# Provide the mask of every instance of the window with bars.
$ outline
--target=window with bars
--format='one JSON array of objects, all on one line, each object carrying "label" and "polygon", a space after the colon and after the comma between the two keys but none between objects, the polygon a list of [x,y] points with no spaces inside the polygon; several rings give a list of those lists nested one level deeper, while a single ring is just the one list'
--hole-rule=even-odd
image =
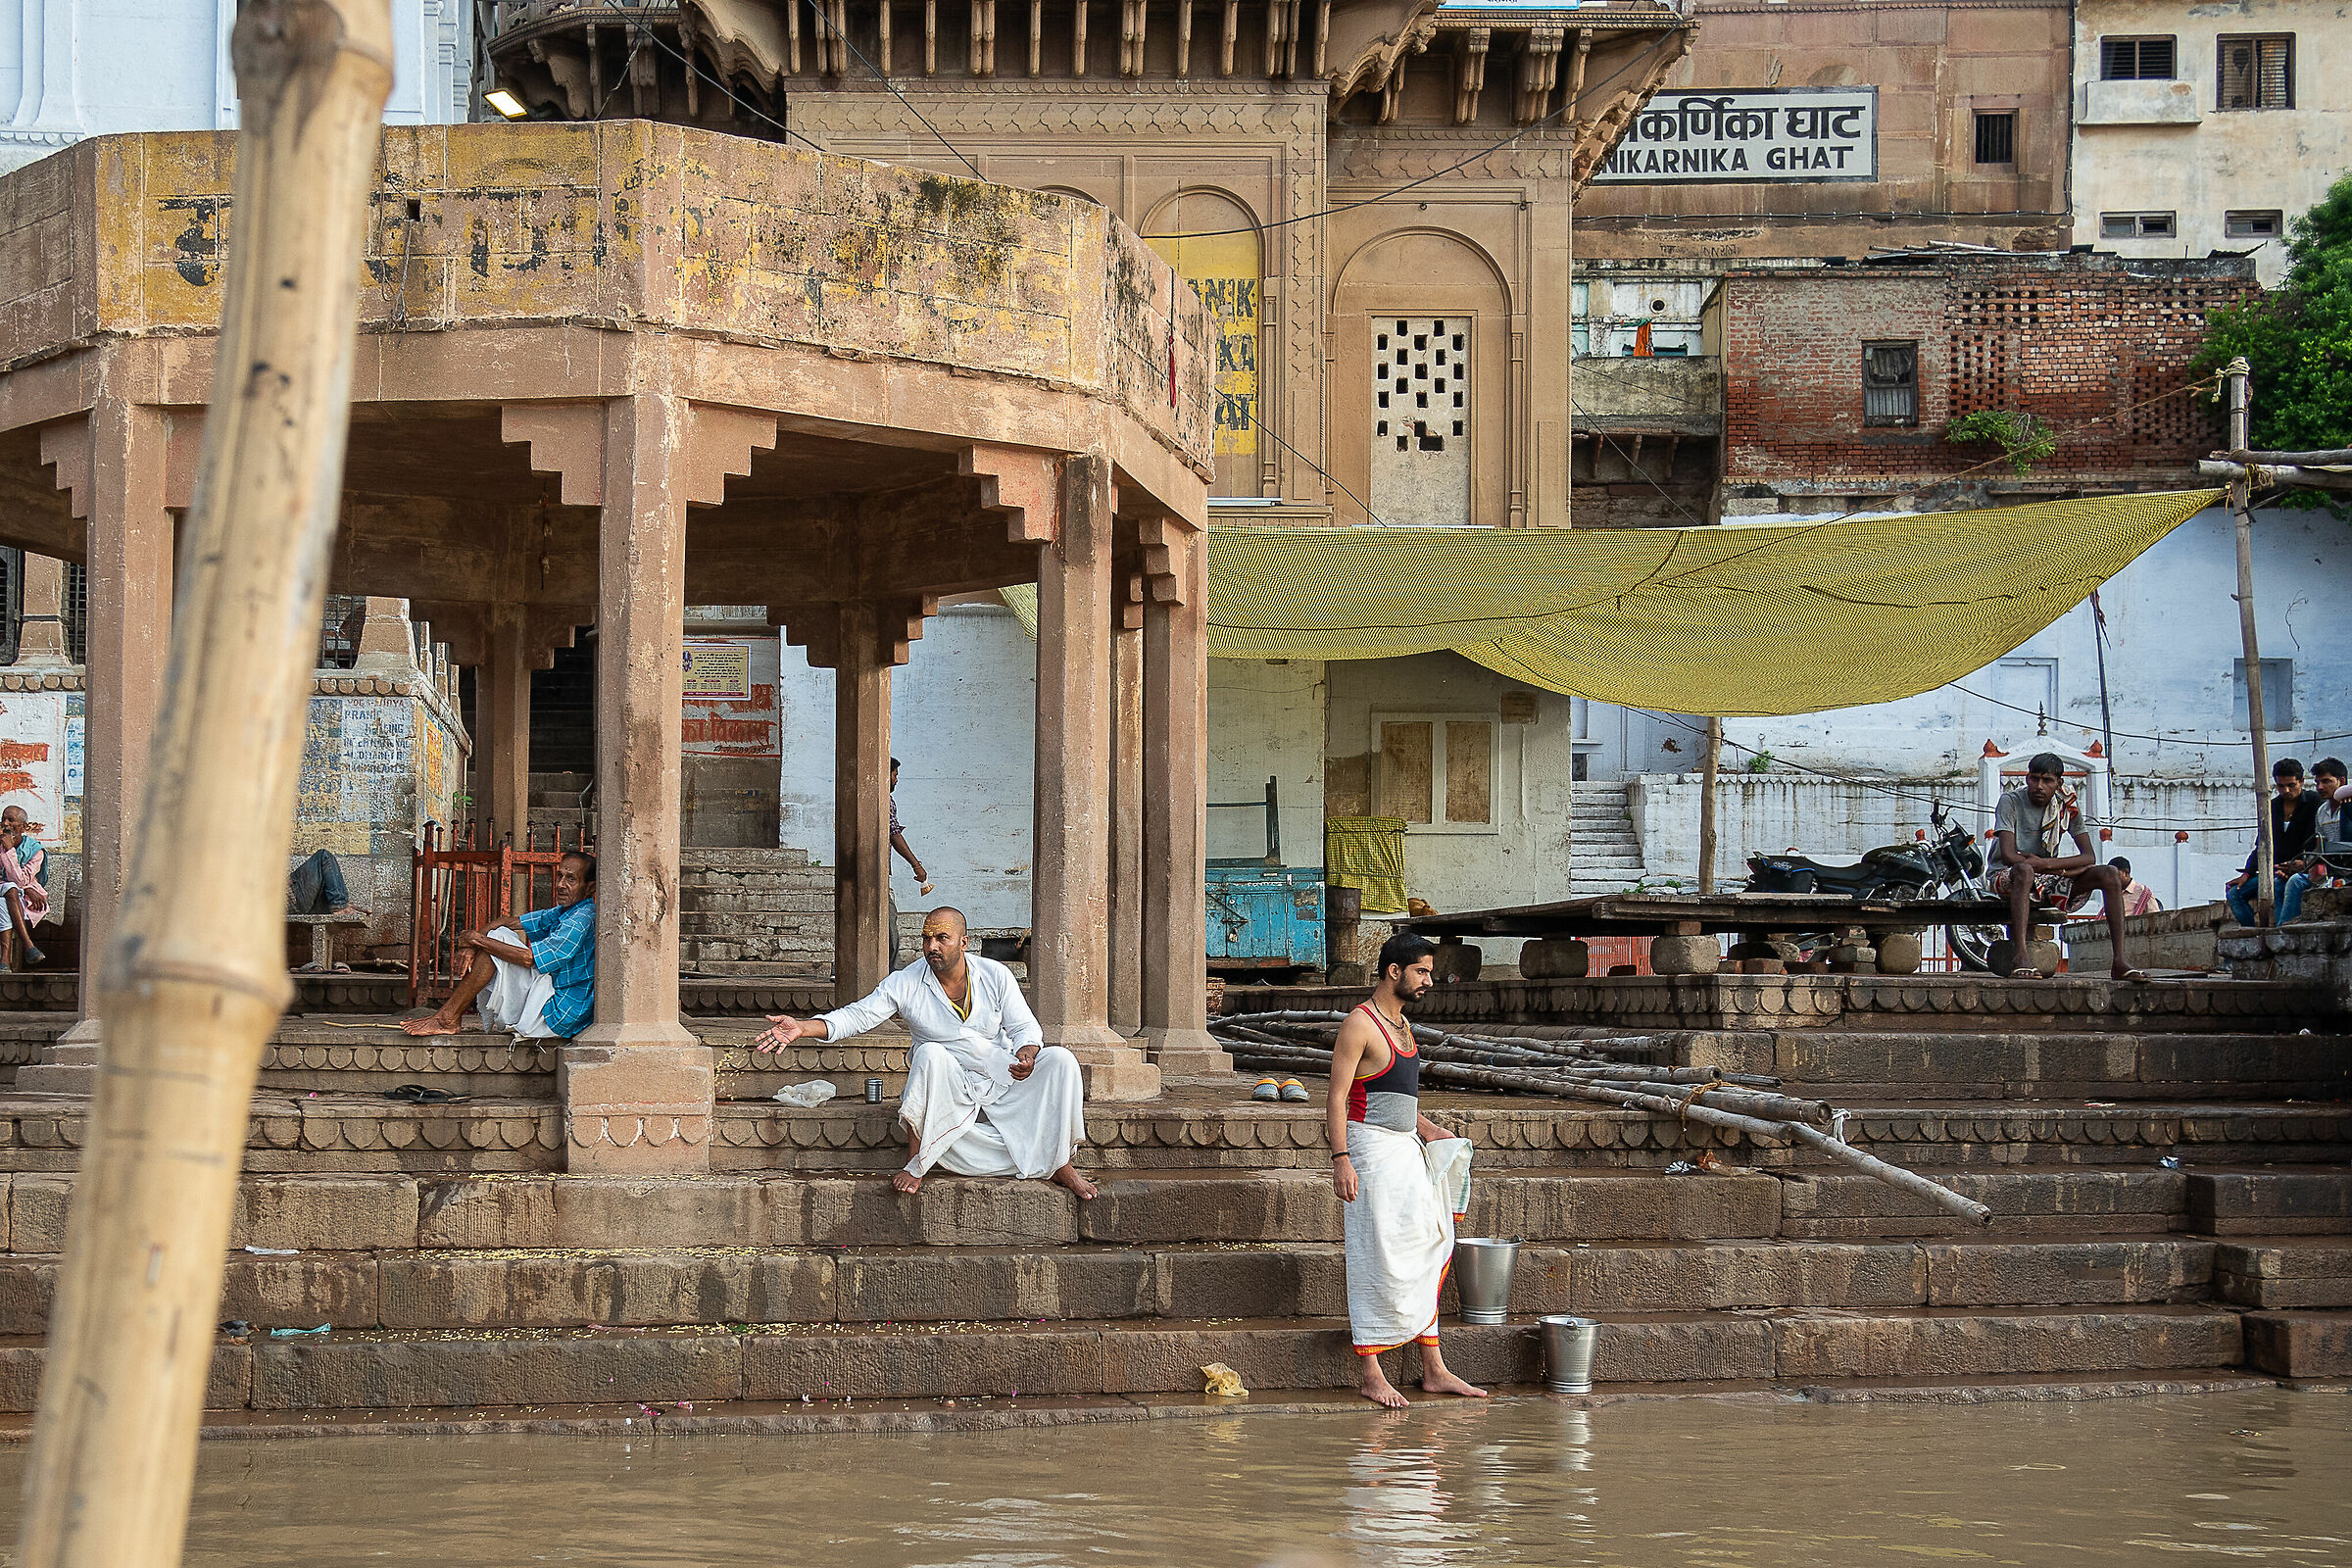
[{"label": "window with bars", "polygon": [[362,629],[366,614],[366,600],[363,596],[327,595],[322,614],[318,668],[350,669],[356,665]]},{"label": "window with bars", "polygon": [[86,566],[80,563],[66,563],[63,602],[63,618],[70,662],[76,664],[86,664],[88,603]]},{"label": "window with bars", "polygon": [[2282,233],[2282,212],[2273,211],[2230,211],[2225,214],[2225,236],[2232,238],[2277,238]]},{"label": "window with bars", "polygon": [[2109,239],[2130,238],[2172,237],[2177,233],[2177,214],[2169,212],[2155,213],[2102,213],[2101,218],[2101,237]]},{"label": "window with bars", "polygon": [[21,651],[23,612],[22,596],[24,552],[16,548],[0,548],[0,663],[14,664]]},{"label": "window with bars", "polygon": [[2225,36],[2218,39],[2219,75],[2216,104],[2222,110],[2293,109],[2293,70],[2294,34]]},{"label": "window with bars", "polygon": [[2100,40],[2101,75],[2104,80],[2171,79],[2177,75],[2176,39],[2172,36],[2155,37],[2104,37]]},{"label": "window with bars", "polygon": [[1974,163],[1980,166],[2015,165],[2016,159],[2017,113],[2013,110],[1976,112],[1974,117],[1975,150]]},{"label": "window with bars", "polygon": [[1918,343],[1914,342],[1867,342],[1863,348],[1864,424],[1879,426],[1915,426],[1918,422]]}]

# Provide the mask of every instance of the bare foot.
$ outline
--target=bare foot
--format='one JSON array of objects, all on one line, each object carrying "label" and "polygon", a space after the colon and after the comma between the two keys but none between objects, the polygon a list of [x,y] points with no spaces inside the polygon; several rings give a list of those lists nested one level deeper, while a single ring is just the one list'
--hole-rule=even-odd
[{"label": "bare foot", "polygon": [[1072,1192],[1081,1200],[1092,1200],[1098,1196],[1099,1189],[1075,1168],[1074,1163],[1067,1163],[1054,1174],[1051,1180]]},{"label": "bare foot", "polygon": [[1477,1398],[1489,1397],[1487,1391],[1469,1384],[1448,1370],[1425,1375],[1421,1381],[1421,1387],[1426,1393],[1451,1395]]},{"label": "bare foot", "polygon": [[331,918],[342,918],[349,917],[371,918],[370,911],[356,906],[347,906],[332,912]]},{"label": "bare foot", "polygon": [[1401,1409],[1407,1406],[1409,1400],[1389,1382],[1380,1368],[1376,1357],[1364,1356],[1365,1372],[1358,1389],[1364,1397],[1387,1408]]},{"label": "bare foot", "polygon": [[404,1020],[400,1027],[411,1036],[431,1036],[452,1035],[463,1032],[458,1021],[447,1019],[438,1013],[422,1018]]},{"label": "bare foot", "polygon": [[918,1192],[922,1184],[923,1178],[906,1169],[903,1168],[893,1175],[892,1184],[899,1193],[911,1195]]}]

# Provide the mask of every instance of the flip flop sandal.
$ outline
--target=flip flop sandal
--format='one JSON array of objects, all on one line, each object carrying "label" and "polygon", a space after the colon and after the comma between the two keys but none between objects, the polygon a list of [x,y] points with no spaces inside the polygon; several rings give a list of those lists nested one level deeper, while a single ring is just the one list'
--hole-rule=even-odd
[{"label": "flip flop sandal", "polygon": [[433,1104],[462,1102],[472,1098],[416,1084],[407,1084],[383,1093],[382,1097],[390,1101],[417,1104]]},{"label": "flip flop sandal", "polygon": [[2036,967],[2019,967],[2011,971],[2008,977],[2013,980],[2036,981],[2044,978]]},{"label": "flip flop sandal", "polygon": [[1280,1087],[1276,1079],[1269,1077],[1260,1079],[1251,1092],[1252,1101],[1269,1102],[1278,1101],[1281,1097]]},{"label": "flip flop sandal", "polygon": [[1282,1081],[1280,1085],[1280,1097],[1282,1101],[1295,1103],[1304,1103],[1310,1101],[1310,1094],[1302,1083],[1294,1077]]}]

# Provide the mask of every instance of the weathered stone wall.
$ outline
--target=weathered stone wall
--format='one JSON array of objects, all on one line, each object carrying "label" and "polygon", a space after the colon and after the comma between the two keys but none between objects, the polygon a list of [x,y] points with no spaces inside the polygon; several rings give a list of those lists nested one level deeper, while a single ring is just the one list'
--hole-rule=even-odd
[{"label": "weathered stone wall", "polygon": [[[405,328],[644,322],[759,344],[793,344],[1031,377],[1097,393],[1205,472],[1212,420],[1206,377],[1194,370],[1213,354],[1205,310],[1163,262],[1106,212],[1083,201],[631,120],[594,124],[504,123],[386,129],[360,297],[363,324]],[[15,236],[0,262],[0,367],[13,367],[105,335],[210,331],[220,320],[221,272],[232,233],[231,134],[177,132],[98,138],[0,183],[0,230]]]}]

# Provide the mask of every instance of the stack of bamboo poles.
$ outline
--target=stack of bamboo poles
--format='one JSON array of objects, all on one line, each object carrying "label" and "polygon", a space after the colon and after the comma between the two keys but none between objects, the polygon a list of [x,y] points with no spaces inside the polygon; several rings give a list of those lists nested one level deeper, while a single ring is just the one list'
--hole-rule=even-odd
[{"label": "stack of bamboo poles", "polygon": [[[1642,1111],[1740,1134],[1755,1142],[1779,1146],[1796,1142],[1981,1226],[1991,1224],[1990,1209],[1928,1179],[1857,1151],[1827,1131],[1836,1113],[1828,1102],[1779,1094],[1780,1079],[1702,1068],[1652,1065],[1617,1060],[1613,1054],[1653,1049],[1655,1042],[1643,1037],[1550,1039],[1528,1036],[1468,1036],[1413,1025],[1425,1082],[1573,1100]],[[1289,1011],[1211,1018],[1210,1030],[1245,1068],[1326,1073],[1343,1013]]]}]

